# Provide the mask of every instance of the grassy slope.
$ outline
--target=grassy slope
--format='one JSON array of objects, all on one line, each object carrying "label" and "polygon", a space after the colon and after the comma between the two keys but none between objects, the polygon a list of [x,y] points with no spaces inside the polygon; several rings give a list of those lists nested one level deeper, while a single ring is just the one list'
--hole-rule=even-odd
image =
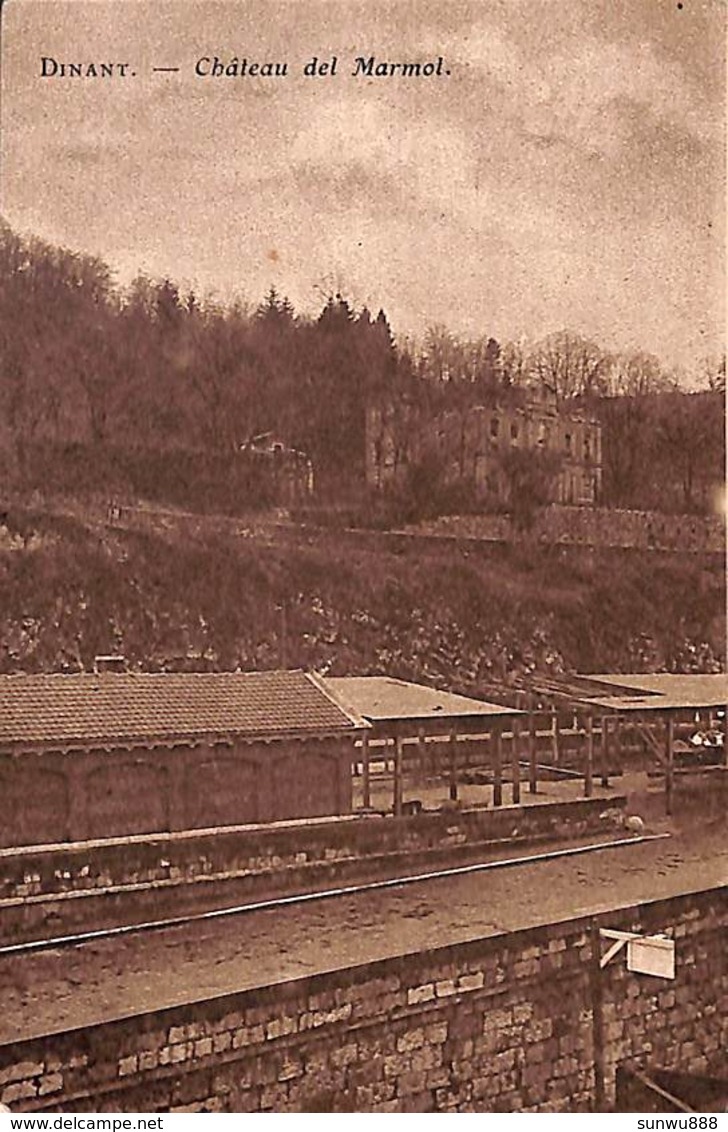
[{"label": "grassy slope", "polygon": [[629,670],[705,668],[723,659],[724,573],[718,566],[693,557],[571,552],[562,548],[494,547],[481,555],[453,545],[394,553],[372,538],[365,549],[355,548],[332,531],[296,546],[215,536],[113,531],[68,519],[50,518],[27,522],[18,539],[0,541],[0,671],[49,671],[92,666],[94,655],[119,651],[142,667],[213,667],[329,666],[335,672],[387,671],[394,675],[442,680],[452,687],[483,689],[529,670]]}]

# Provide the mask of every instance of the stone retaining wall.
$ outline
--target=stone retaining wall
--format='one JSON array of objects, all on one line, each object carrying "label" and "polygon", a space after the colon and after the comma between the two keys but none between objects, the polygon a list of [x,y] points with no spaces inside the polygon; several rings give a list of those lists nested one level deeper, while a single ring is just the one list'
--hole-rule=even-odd
[{"label": "stone retaining wall", "polygon": [[[233,1112],[342,1111],[589,1111],[595,1104],[592,919],[581,918],[399,957],[0,1047],[0,1100],[19,1111],[229,1111]],[[728,890],[724,887],[603,914],[601,926],[648,933],[669,932],[676,940],[676,977],[673,982],[627,972],[623,952],[601,972],[606,1108],[614,1103],[616,1067],[657,1065],[693,1073],[724,1075],[728,986],[725,934],[728,923]]]},{"label": "stone retaining wall", "polygon": [[[372,878],[397,875],[413,869],[469,859],[482,859],[495,844],[517,845],[542,839],[613,834],[613,822],[602,817],[606,804],[602,798],[576,801],[426,813],[404,817],[353,817],[149,836],[0,852],[0,932],[5,943],[201,911]],[[624,796],[609,798],[610,811],[624,808]]]},{"label": "stone retaining wall", "polygon": [[[716,516],[678,515],[616,509],[552,505],[539,512],[528,534],[530,539],[544,543],[655,550],[675,550],[685,553],[724,553],[726,535],[725,524]],[[408,529],[410,533],[510,542],[523,537],[514,527],[508,515],[472,515],[444,517]]]}]

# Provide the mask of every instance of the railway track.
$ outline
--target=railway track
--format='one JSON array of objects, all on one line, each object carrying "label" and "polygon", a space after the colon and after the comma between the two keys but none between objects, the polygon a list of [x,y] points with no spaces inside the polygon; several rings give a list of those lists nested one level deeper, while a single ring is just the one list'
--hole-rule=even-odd
[{"label": "railway track", "polygon": [[198,922],[209,921],[315,902],[343,896],[348,896],[470,874],[557,860],[574,856],[664,839],[670,837],[669,832],[615,839],[491,861],[433,870],[332,888],[319,891],[284,896],[203,912],[50,937],[8,945],[0,946],[0,956],[20,955],[75,946],[93,941],[184,926]]}]

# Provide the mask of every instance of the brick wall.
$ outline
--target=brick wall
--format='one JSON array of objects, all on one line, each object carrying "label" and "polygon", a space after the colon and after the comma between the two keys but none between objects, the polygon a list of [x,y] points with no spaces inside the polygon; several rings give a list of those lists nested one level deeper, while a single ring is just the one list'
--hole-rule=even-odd
[{"label": "brick wall", "polygon": [[[611,822],[603,820],[604,800],[586,800],[494,809],[453,810],[401,818],[361,817],[123,839],[0,853],[0,933],[5,942],[34,939],[47,933],[52,922],[52,934],[105,927],[224,906],[374,877],[397,875],[401,870],[476,857],[492,842],[507,841],[515,853],[519,842],[613,831]],[[608,802],[610,810],[624,808],[625,798],[617,795]]]},{"label": "brick wall", "polygon": [[[594,1104],[590,920],[582,918],[410,955],[0,1047],[0,1099],[17,1110],[38,1111],[588,1111]],[[602,971],[607,1107],[613,1102],[618,1064],[725,1075],[728,971],[724,936],[728,923],[728,889],[724,887],[602,914],[602,926],[653,933],[668,930],[676,939],[676,978],[672,982],[627,972],[622,954]]]}]

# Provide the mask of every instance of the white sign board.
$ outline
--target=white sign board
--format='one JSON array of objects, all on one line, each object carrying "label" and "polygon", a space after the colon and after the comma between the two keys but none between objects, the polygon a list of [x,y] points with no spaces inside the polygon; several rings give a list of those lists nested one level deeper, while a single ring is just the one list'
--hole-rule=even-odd
[{"label": "white sign board", "polygon": [[652,936],[628,941],[627,948],[627,969],[633,972],[668,979],[675,979],[675,945],[674,940],[663,936]]}]

